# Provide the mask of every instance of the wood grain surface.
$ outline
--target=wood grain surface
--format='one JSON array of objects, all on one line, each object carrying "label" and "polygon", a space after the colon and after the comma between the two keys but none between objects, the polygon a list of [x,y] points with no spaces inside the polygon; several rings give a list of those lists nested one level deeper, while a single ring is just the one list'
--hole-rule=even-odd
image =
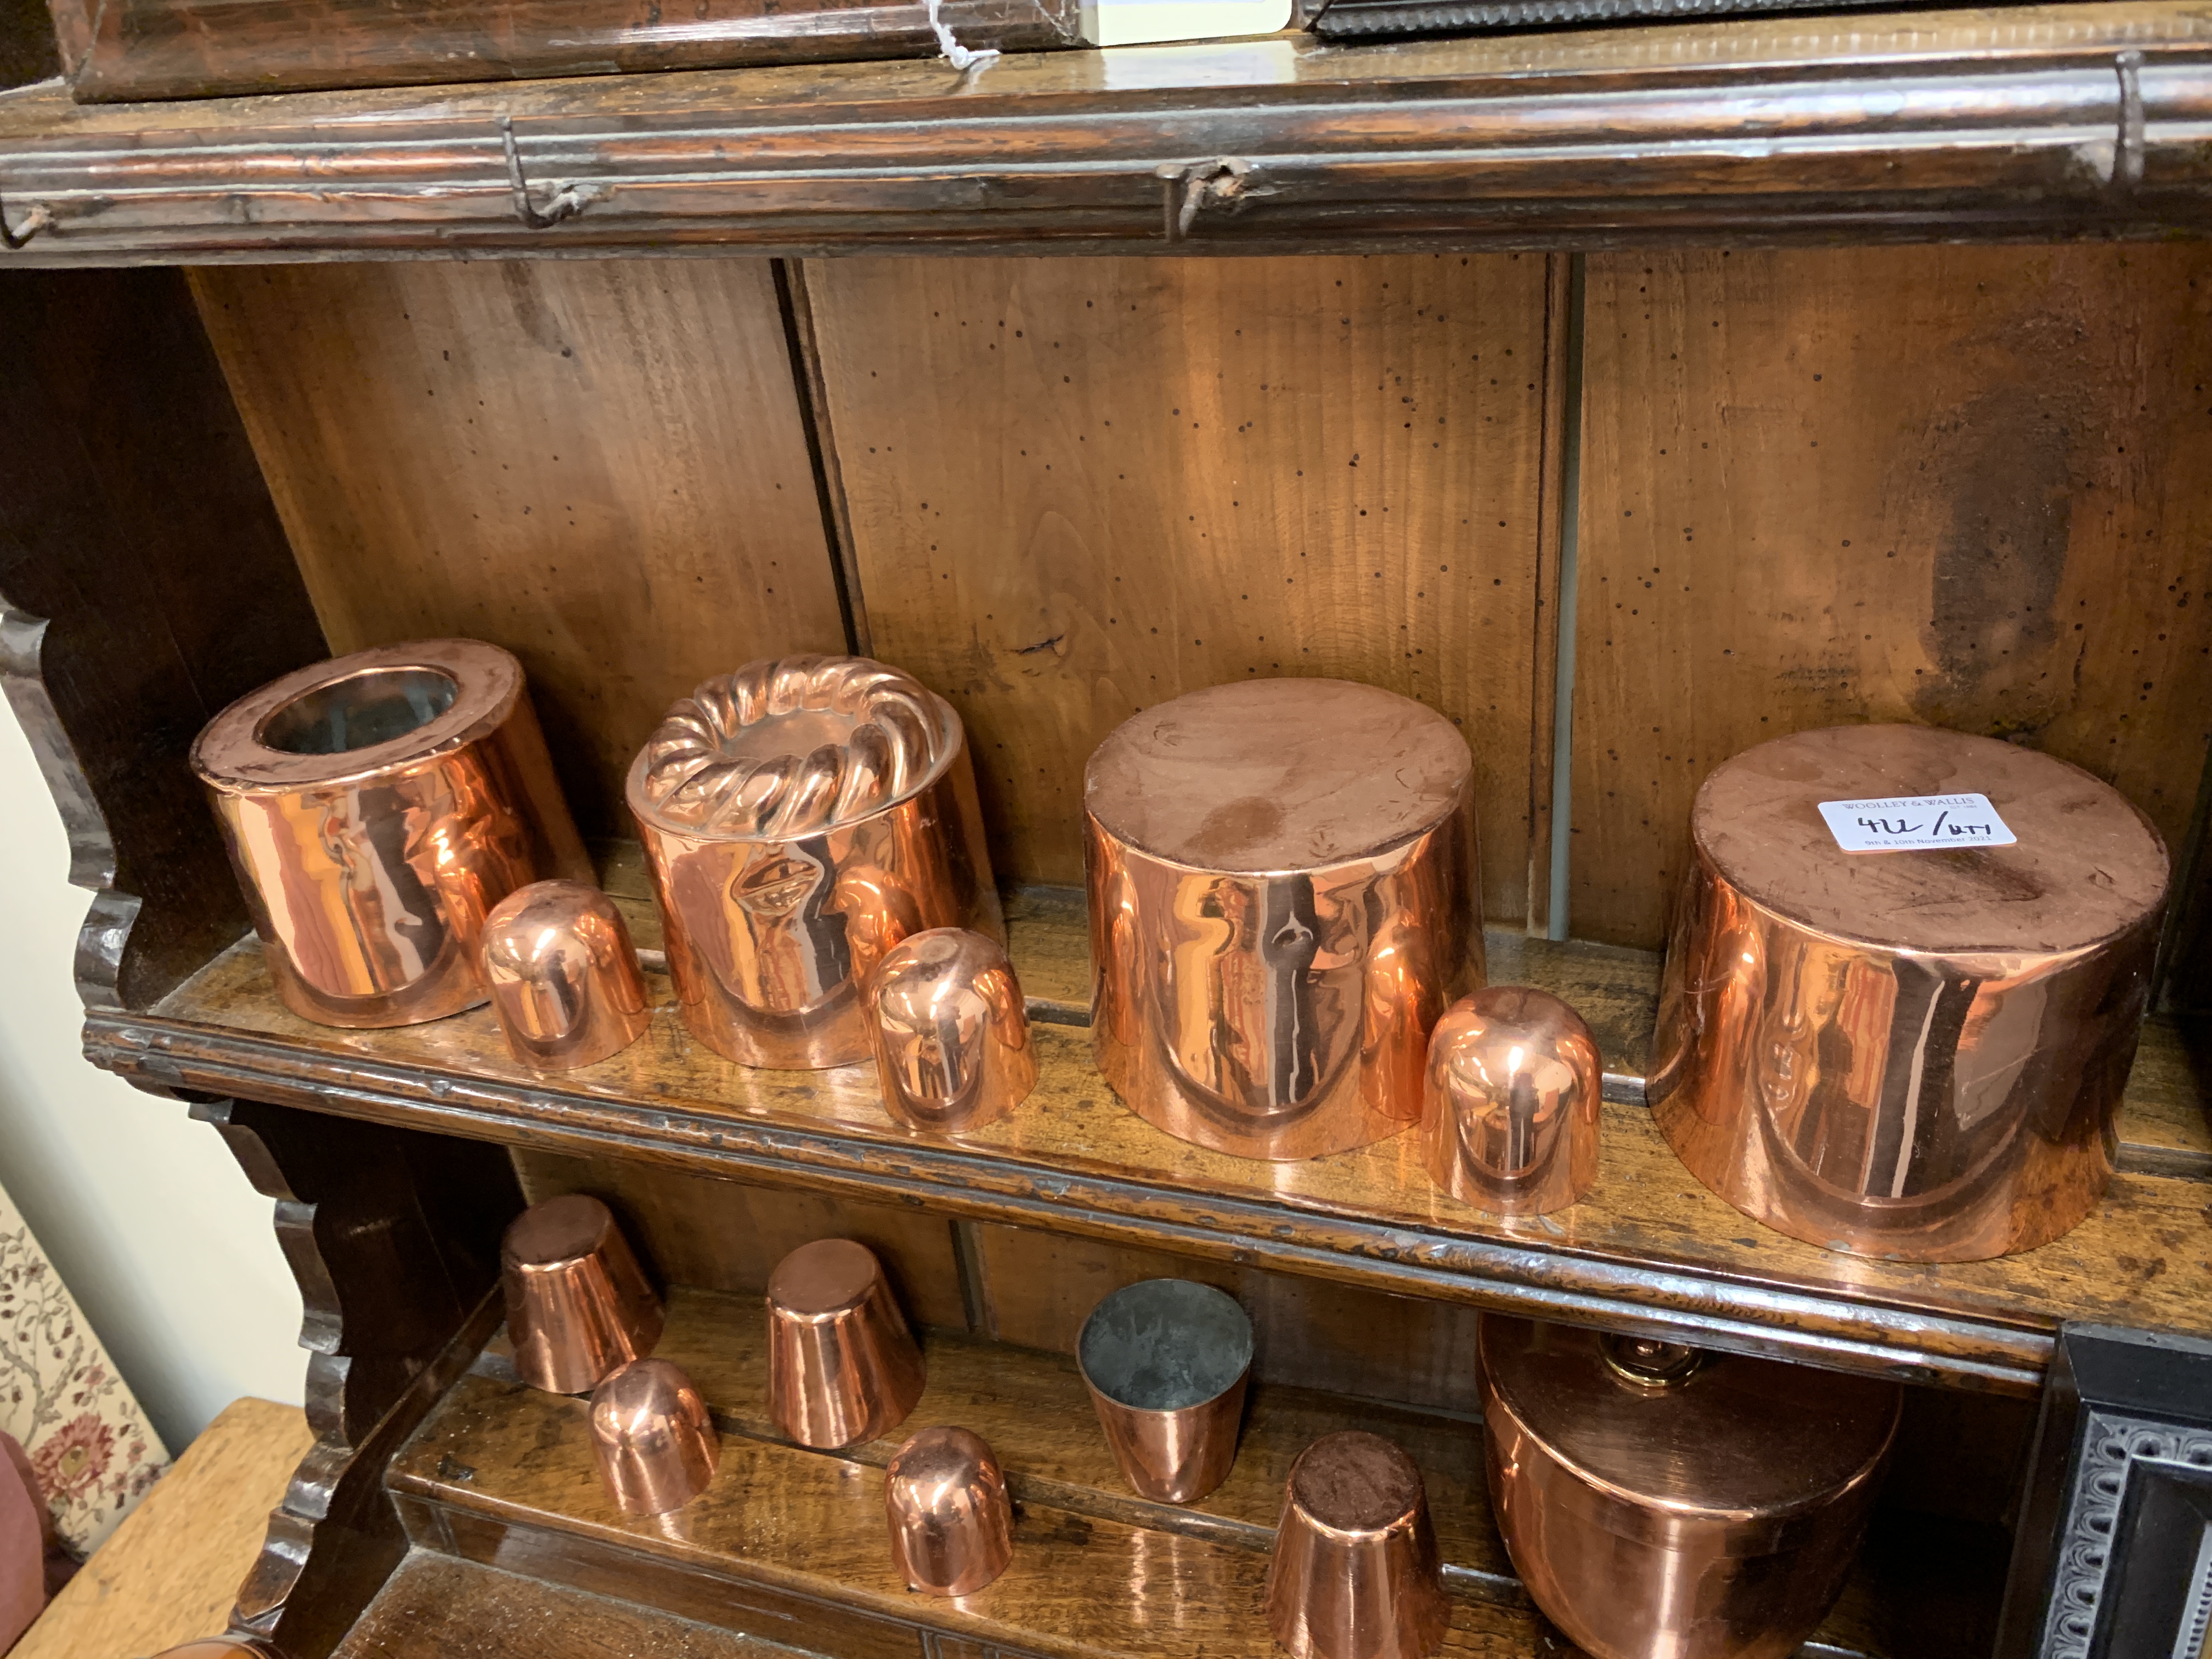
[{"label": "wood grain surface", "polygon": [[1740,750],[1794,729],[1871,720],[1919,721],[2027,742],[2106,777],[2144,810],[2177,850],[2185,842],[2212,735],[2212,653],[2203,616],[2212,566],[2212,252],[2198,246],[2022,250],[1921,249],[1602,256],[1589,264],[1571,927],[1577,937],[1654,946],[1686,856],[1691,798],[1709,769]]},{"label": "wood grain surface", "polygon": [[766,262],[526,263],[197,271],[195,289],[333,652],[445,634],[488,639],[520,656],[572,805],[587,834],[626,829],[622,773],[667,707],[702,679],[763,655],[843,649],[843,630],[778,306]]},{"label": "wood grain surface", "polygon": [[[2212,1227],[2200,1175],[2123,1172],[2087,1222],[2051,1245],[2000,1261],[1936,1267],[1838,1255],[1761,1229],[1693,1182],[1626,1089],[1605,1108],[1600,1176],[1587,1201],[1552,1216],[1509,1220],[1475,1212],[1432,1188],[1412,1135],[1305,1164],[1267,1164],[1212,1154],[1158,1133],[1119,1104],[1091,1066],[1087,1031],[1038,1022],[1030,1030],[1042,1069],[1036,1091],[1010,1118],[957,1142],[933,1142],[893,1128],[865,1066],[811,1074],[748,1070],[720,1060],[685,1036],[661,975],[647,975],[658,1007],[647,1036],[611,1060],[549,1080],[514,1066],[487,1010],[387,1032],[341,1032],[296,1021],[276,1000],[256,945],[230,951],[146,1018],[93,1014],[88,1049],[100,1063],[163,1085],[231,1090],[545,1150],[620,1156],[739,1178],[1267,1268],[1389,1291],[1603,1325],[1923,1380],[2033,1393],[2062,1319],[2212,1330],[2201,1276],[2212,1269]],[[1617,1029],[1632,1023],[1640,957],[1601,948],[1545,946],[1494,932],[1498,978],[1545,984]],[[2160,1108],[2185,1142],[2204,1109],[2193,1094]],[[2142,1079],[2172,1085],[2185,1067]]]},{"label": "wood grain surface", "polygon": [[1380,685],[1424,702],[1455,720],[1474,751],[1486,902],[1491,919],[1519,921],[1526,908],[1546,349],[1546,262],[1510,254],[1358,259],[821,262],[806,271],[873,649],[948,696],[969,726],[1001,880],[1079,883],[1083,767],[1097,743],[1128,716],[1192,690],[1244,678],[1324,675]]},{"label": "wood grain surface", "polygon": [[245,1397],[219,1413],[11,1650],[11,1659],[137,1659],[225,1629],[240,1583],[259,1555],[270,1513],[280,1504],[295,1469],[314,1441],[301,1409]]}]

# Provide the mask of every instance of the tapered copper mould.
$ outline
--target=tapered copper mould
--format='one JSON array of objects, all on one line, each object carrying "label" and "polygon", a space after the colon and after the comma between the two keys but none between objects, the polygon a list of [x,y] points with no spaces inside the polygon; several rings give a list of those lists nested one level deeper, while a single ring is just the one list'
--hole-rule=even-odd
[{"label": "tapered copper mould", "polygon": [[544,877],[588,877],[589,866],[554,776],[517,660],[482,641],[446,639],[381,647],[298,670],[238,700],[216,715],[193,743],[190,762],[208,791],[280,996],[300,1018],[338,1027],[384,1027],[435,1019],[485,1001],[479,946],[483,918],[510,891]]},{"label": "tapered copper mould", "polygon": [[887,953],[908,935],[933,927],[967,927],[1004,940],[962,723],[949,704],[902,672],[864,658],[805,656],[757,662],[702,685],[673,708],[631,765],[627,786],[664,919],[670,969],[688,1029],[714,1051],[744,1065],[819,1069],[867,1059],[872,1042],[860,988]]},{"label": "tapered copper mould", "polygon": [[591,1398],[590,1427],[600,1474],[611,1496],[626,1514],[653,1516],[680,1508],[707,1489],[719,1462],[719,1438],[702,1397],[685,1371],[666,1360],[646,1358],[623,1364],[600,1382]]},{"label": "tapered copper mould", "polygon": [[501,1249],[502,1281],[516,1371],[526,1384],[557,1394],[586,1394],[618,1367],[649,1354],[662,1334],[664,1309],[606,1205],[587,1194],[574,1194],[547,1200],[525,1211],[506,1230]]},{"label": "tapered copper mould", "polygon": [[1515,1568],[1536,1605],[1591,1659],[1784,1659],[1813,1632],[1839,1591],[1853,1561],[1901,1411],[1901,1388],[1873,1379],[1486,1314],[1479,1338],[1481,1398],[1492,1508]]},{"label": "tapered copper mould", "polygon": [[1078,1345],[1079,1364],[1104,1434],[1125,1478],[1141,1497],[1177,1504],[1192,1503],[1221,1486],[1234,1463],[1253,1351],[1252,1323],[1235,1298],[1212,1287],[1185,1279],[1162,1279],[1127,1285],[1101,1300],[1084,1324]]},{"label": "tapered copper mould", "polygon": [[893,1562],[912,1589],[932,1595],[960,1596],[980,1591],[1002,1574],[1012,1557],[1012,1507],[1002,1469],[984,1439],[963,1427],[938,1426],[922,1429],[898,1449],[885,1470],[885,1504]]},{"label": "tapered copper mould", "polygon": [[595,1064],[629,1047],[650,1024],[644,981],[623,917],[611,898],[584,883],[556,878],[532,884],[509,895],[487,917],[483,929],[484,974],[493,1007],[510,1051],[518,1061],[541,1072],[559,1072]]},{"label": "tapered copper mould", "polygon": [[1588,1191],[1597,1171],[1602,1069],[1595,1040],[1576,1011],[1554,995],[1527,987],[1491,987],[1461,1000],[1438,1021],[1431,1039],[1424,1098],[1424,1153],[1435,1185],[1474,1207],[1503,1215],[1538,1215],[1577,1203]]},{"label": "tapered copper mould", "polygon": [[1441,1644],[1450,1619],[1421,1475],[1410,1456],[1393,1442],[1366,1431],[1349,1431],[1327,1436],[1307,1448],[1292,1464],[1265,1591],[1269,1623],[1277,1642],[1297,1659],[1424,1659]]},{"label": "tapered copper mould", "polygon": [[788,1254],[774,1270],[769,1286],[770,1412],[781,1431],[802,1446],[834,1449],[878,1438],[906,1419],[921,1395],[926,1374],[921,1354],[874,1254],[854,1240],[817,1240]]},{"label": "tapered copper mould", "polygon": [[908,1128],[949,1133],[980,1128],[1003,1116],[1029,1095],[1037,1078],[1036,1059],[1030,1045],[1024,999],[1003,947],[988,937],[963,929],[935,927],[911,935],[887,953],[866,985],[866,1004],[884,1107],[894,1121]]},{"label": "tapered copper mould", "polygon": [[1402,1131],[1420,1116],[1425,1052],[1431,1027],[1454,997],[1482,983],[1483,961],[1469,748],[1449,721],[1403,696],[1347,681],[1304,678],[1250,681],[1189,693],[1125,720],[1091,757],[1085,783],[1086,866],[1095,979],[1093,1040],[1100,1068],[1122,1100],[1155,1127],[1214,1151],[1278,1160],[1309,1158],[1364,1145]]},{"label": "tapered copper mould", "polygon": [[[1980,1260],[2046,1243],[2081,1221],[2104,1192],[2113,1168],[2116,1115],[2135,1050],[2167,885],[2168,860],[2157,832],[2118,793],[2075,767],[2014,744],[1924,727],[1890,726],[1809,731],[1760,745],[1717,767],[1698,792],[1692,814],[1692,862],[1673,927],[1648,1088],[1658,1124],[1692,1174],[1735,1206],[1786,1234],[1837,1250],[1926,1262]],[[1911,802],[1984,795],[2014,841],[1923,850],[1844,852],[1820,810],[1822,803],[1882,801],[1844,817],[1940,833],[1953,807]]]}]

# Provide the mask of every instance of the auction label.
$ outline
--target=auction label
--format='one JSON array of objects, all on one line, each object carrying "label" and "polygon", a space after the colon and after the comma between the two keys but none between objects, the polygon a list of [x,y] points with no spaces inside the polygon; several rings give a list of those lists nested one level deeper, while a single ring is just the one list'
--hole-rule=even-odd
[{"label": "auction label", "polygon": [[1818,806],[1838,845],[1847,853],[2006,846],[2017,841],[1987,798],[1979,793],[1820,802]]}]

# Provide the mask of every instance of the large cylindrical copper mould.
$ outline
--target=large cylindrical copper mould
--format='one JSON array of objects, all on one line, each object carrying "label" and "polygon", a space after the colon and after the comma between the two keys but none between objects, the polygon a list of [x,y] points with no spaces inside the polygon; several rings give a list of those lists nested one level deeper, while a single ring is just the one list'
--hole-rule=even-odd
[{"label": "large cylindrical copper mould", "polygon": [[1078,1342],[1078,1363],[1107,1441],[1125,1477],[1141,1497],[1177,1504],[1192,1503],[1221,1486],[1234,1464],[1254,1348],[1251,1322],[1234,1298],[1218,1289],[1187,1279],[1141,1280],[1103,1297],[1086,1319]]},{"label": "large cylindrical copper mould", "polygon": [[1333,679],[1282,679],[1236,683],[1188,694],[1125,720],[1091,757],[1085,784],[1086,867],[1095,977],[1093,1041],[1101,1070],[1126,1103],[1158,1128],[1218,1152],[1273,1159],[1312,1158],[1401,1132],[1419,1117],[1425,1051],[1431,1028],[1452,998],[1483,982],[1470,750],[1449,720],[1381,689]]},{"label": "large cylindrical copper mould", "polygon": [[438,1018],[486,1000],[478,945],[484,916],[514,889],[548,877],[589,878],[589,866],[556,781],[519,664],[507,652],[482,641],[447,638],[378,647],[298,670],[232,703],[202,730],[190,761],[209,793],[280,996],[302,1018],[343,1027],[383,1027]]},{"label": "large cylindrical copper mould", "polygon": [[[1692,1173],[1734,1206],[1785,1234],[1842,1251],[1929,1262],[1984,1259],[2045,1243],[2080,1222],[2104,1192],[2114,1164],[2116,1115],[2135,1050],[2168,879],[2167,855],[2153,826],[2118,793],[2076,767],[2014,744],[1922,726],[1833,727],[1779,738],[1724,762],[1699,789],[1692,817],[1692,858],[1672,931],[1649,1085],[1657,1122]],[[1865,836],[1861,823],[1939,837],[1948,827],[1991,830],[1985,841],[1928,850],[1846,852],[1820,808],[1840,802],[1880,803],[1840,812],[1846,835]]]},{"label": "large cylindrical copper mould", "polygon": [[885,1504],[893,1562],[911,1589],[924,1594],[952,1597],[974,1594],[997,1579],[1010,1562],[1012,1552],[1012,1504],[1002,1469],[987,1441],[964,1427],[935,1426],[920,1431],[897,1449],[885,1471]]},{"label": "large cylindrical copper mould", "polygon": [[963,928],[932,928],[909,936],[887,953],[865,987],[866,1005],[884,1103],[891,1119],[908,1128],[951,1133],[980,1128],[1002,1117],[1029,1095],[1037,1079],[1037,1061],[1030,1044],[1024,999],[1005,951],[995,940]]},{"label": "large cylindrical copper mould", "polygon": [[563,1071],[595,1064],[617,1053],[644,1033],[650,1021],[644,982],[623,913],[605,893],[584,883],[557,878],[532,884],[509,895],[487,917],[483,929],[484,975],[495,1015],[510,1051],[518,1061],[541,1072]]},{"label": "large cylindrical copper mould", "polygon": [[631,765],[627,787],[665,921],[667,958],[685,1023],[695,1036],[724,1057],[751,1066],[819,1069],[868,1059],[872,1046],[860,988],[886,952],[911,933],[940,926],[971,928],[1003,942],[1004,935],[962,723],[949,704],[902,672],[863,658],[802,656],[757,662],[703,684],[673,708]]},{"label": "large cylindrical copper mould", "polygon": [[1419,1468],[1395,1443],[1364,1431],[1346,1431],[1325,1437],[1307,1448],[1292,1464],[1267,1582],[1267,1611],[1275,1640],[1296,1659],[1423,1659],[1440,1645],[1449,1623],[1449,1607],[1442,1586],[1440,1560]]},{"label": "large cylindrical copper mould", "polygon": [[629,1515],[653,1515],[678,1510],[707,1489],[719,1462],[719,1437],[702,1396],[686,1372],[668,1361],[647,1358],[624,1364],[601,1381],[592,1394],[588,1419],[602,1480],[619,1507]]},{"label": "large cylindrical copper mould", "polygon": [[502,1284],[516,1372],[529,1385],[560,1394],[586,1394],[619,1366],[650,1353],[663,1331],[664,1309],[612,1215],[601,1200],[572,1193],[547,1200],[527,1209],[507,1226],[501,1247]]},{"label": "large cylindrical copper mould", "polygon": [[1811,1634],[1841,1589],[1856,1550],[1902,1407],[1898,1384],[1763,1359],[1717,1354],[1486,1314],[1479,1328],[1481,1397],[1492,1507],[1515,1568],[1536,1605],[1593,1659],[1784,1659]]},{"label": "large cylindrical copper mould", "polygon": [[921,1356],[874,1253],[851,1239],[827,1239],[804,1245],[784,1257],[771,1274],[767,1299],[769,1319],[769,1401],[771,1416],[783,1433],[799,1444],[820,1449],[834,1449],[875,1439],[902,1423],[918,1401],[927,1377]]},{"label": "large cylindrical copper mould", "polygon": [[1424,1099],[1425,1153],[1431,1177],[1440,1188],[1478,1209],[1506,1215],[1541,1214],[1577,1203],[1596,1179],[1602,1071],[1595,1041],[1577,1013],[1560,999],[1530,987],[1491,987],[1461,1000],[1438,1022],[1431,1036]]}]

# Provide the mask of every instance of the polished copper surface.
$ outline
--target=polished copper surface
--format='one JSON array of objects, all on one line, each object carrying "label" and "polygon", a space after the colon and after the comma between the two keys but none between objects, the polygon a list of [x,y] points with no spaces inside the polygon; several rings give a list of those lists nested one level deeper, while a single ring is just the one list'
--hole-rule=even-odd
[{"label": "polished copper surface", "polygon": [[484,1002],[479,945],[483,917],[513,890],[544,877],[588,877],[589,866],[561,794],[515,659],[483,641],[442,639],[379,647],[298,670],[230,704],[198,734],[190,762],[208,791],[280,995],[301,1018],[343,1027],[383,1027],[434,1019]]},{"label": "polished copper surface", "polygon": [[910,935],[885,955],[864,989],[883,1102],[893,1120],[909,1128],[951,1133],[981,1127],[1002,1116],[1027,1097],[1036,1083],[1038,1065],[1030,1041],[1024,999],[1004,948],[985,935],[957,928],[932,928]]},{"label": "polished copper surface", "polygon": [[1673,1345],[1626,1343],[1584,1330],[1485,1314],[1479,1328],[1482,1403],[1492,1507],[1516,1570],[1538,1607],[1593,1659],[1784,1659],[1814,1631],[1840,1589],[1856,1549],[1902,1407],[1898,1384],[1742,1356],[1710,1354],[1686,1366]]},{"label": "polished copper surface", "polygon": [[831,1450],[874,1439],[891,1431],[910,1413],[925,1385],[922,1358],[873,1253],[853,1240],[828,1238],[804,1245],[784,1257],[772,1273],[769,1285],[770,1413],[781,1431],[800,1445]]},{"label": "polished copper surface", "polygon": [[516,1372],[526,1384],[556,1393],[580,1394],[593,1389],[614,1369],[651,1352],[662,1331],[664,1310],[609,1209],[597,1199],[576,1193],[533,1205],[508,1225],[501,1243],[502,1281]]},{"label": "polished copper surface", "polygon": [[1234,1463],[1253,1351],[1251,1322],[1234,1298],[1212,1287],[1187,1280],[1166,1279],[1138,1282],[1109,1294],[1092,1310],[1078,1342],[1079,1365],[1111,1450],[1126,1479],[1140,1496],[1161,1501],[1189,1504],[1214,1490],[1225,1480]]},{"label": "polished copper surface", "polygon": [[1364,1431],[1329,1434],[1307,1448],[1292,1464],[1266,1587],[1269,1625],[1279,1644],[1297,1659],[1421,1659],[1441,1644],[1450,1617],[1420,1473],[1407,1452],[1392,1442]]},{"label": "polished copper surface", "polygon": [[[1930,728],[1892,726],[1835,728],[1781,738],[1723,763],[1700,788],[1692,813],[1693,860],[1674,920],[1648,1086],[1657,1122],[1693,1175],[1734,1206],[1783,1232],[1837,1250],[1924,1261],[1974,1261],[2032,1248],[2062,1235],[2092,1210],[2112,1175],[2117,1112],[2143,1014],[2169,871],[2157,832],[2121,795],[2079,769],[2018,745]],[[2017,838],[2014,846],[1852,854],[1841,851],[1817,810],[1819,801],[1968,793],[1984,793]]]},{"label": "polished copper surface", "polygon": [[618,908],[602,891],[584,883],[556,878],[532,884],[509,895],[488,915],[483,927],[484,975],[495,1015],[510,1050],[520,1063],[547,1073],[596,1064],[618,1052],[643,1034],[650,1022],[645,986],[625,921]]},{"label": "polished copper surface", "polygon": [[640,827],[665,928],[669,967],[688,1029],[716,1053],[746,1065],[820,1069],[866,1059],[872,1045],[860,988],[888,951],[910,933],[939,927],[967,927],[1004,939],[962,724],[949,705],[902,672],[864,658],[805,656],[757,662],[699,686],[650,737],[628,774],[628,801]]},{"label": "polished copper surface", "polygon": [[988,1443],[968,1429],[936,1425],[919,1431],[897,1449],[885,1469],[885,1503],[893,1563],[913,1590],[932,1595],[957,1597],[985,1589],[1004,1571],[1012,1555],[1012,1506],[1002,1470]]},{"label": "polished copper surface", "polygon": [[1439,1019],[1431,1037],[1424,1096],[1424,1144],[1428,1171],[1437,1187],[1476,1208],[1506,1215],[1538,1215],[1577,1203],[1587,1193],[1597,1173],[1602,1071],[1597,1047],[1586,1024],[1571,1006],[1549,993],[1528,988],[1492,986],[1460,1000]]},{"label": "polished copper surface", "polygon": [[1155,1127],[1214,1151],[1280,1161],[1322,1156],[1398,1133],[1419,1116],[1425,1043],[1451,998],[1483,982],[1470,750],[1449,721],[1417,703],[1380,689],[1339,680],[1285,678],[1213,686],[1144,711],[1120,726],[1091,757],[1085,781],[1086,864],[1095,978],[1093,1039],[1100,1067],[1121,1098]]},{"label": "polished copper surface", "polygon": [[627,1514],[659,1514],[680,1508],[708,1487],[719,1462],[719,1439],[702,1396],[684,1371],[668,1361],[645,1358],[621,1366],[599,1382],[590,1401],[590,1427],[600,1472],[611,1496]]}]

